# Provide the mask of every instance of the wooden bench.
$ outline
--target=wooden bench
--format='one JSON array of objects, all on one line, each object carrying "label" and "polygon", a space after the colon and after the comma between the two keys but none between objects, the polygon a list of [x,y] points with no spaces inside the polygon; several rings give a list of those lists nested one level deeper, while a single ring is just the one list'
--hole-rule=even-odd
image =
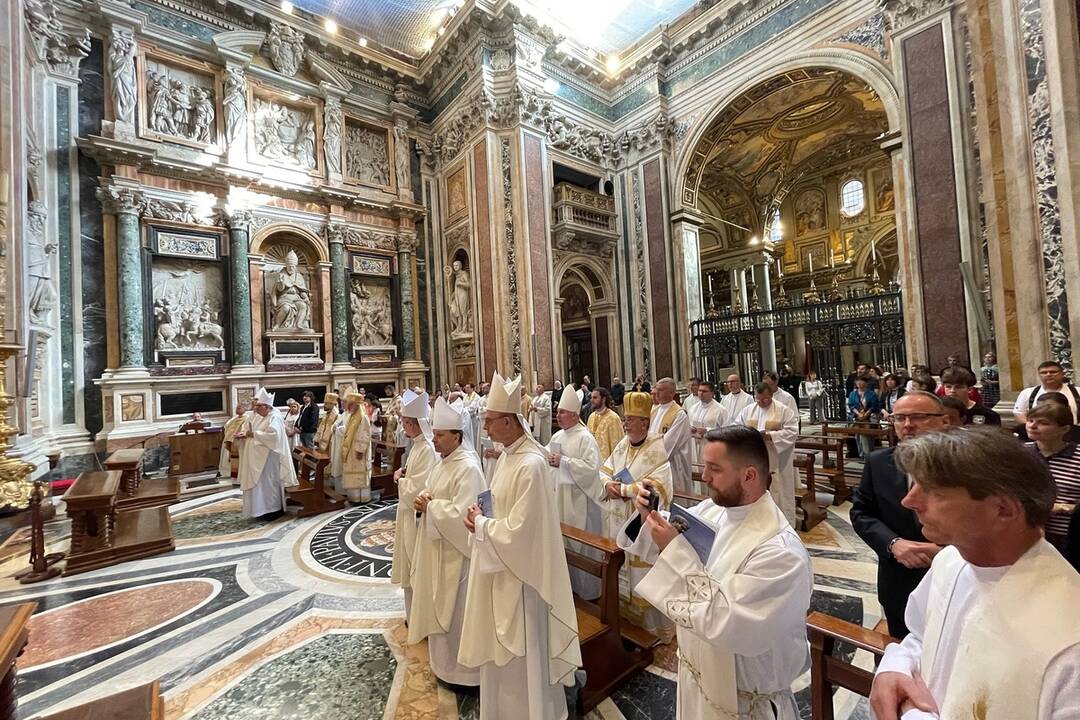
[{"label": "wooden bench", "polygon": [[888,635],[817,612],[811,612],[806,619],[811,651],[811,704],[813,720],[834,720],[833,695],[835,688],[840,687],[868,698],[873,680],[873,673],[843,660],[835,654],[837,642],[848,643],[858,649],[866,650],[875,656],[875,661],[883,655],[886,645],[897,641]]},{"label": "wooden bench", "polygon": [[114,471],[82,473],[63,495],[67,513],[71,519],[71,546],[66,559],[65,575],[106,567],[122,562],[151,556],[175,549],[168,507],[162,506],[117,510],[117,497],[121,490],[122,472]]},{"label": "wooden bench", "polygon": [[28,638],[28,625],[36,606],[36,602],[27,602],[14,605],[0,607],[0,720],[16,720],[18,703],[16,694],[17,674],[16,660],[26,646]]},{"label": "wooden bench", "polygon": [[798,518],[798,530],[806,532],[824,520],[826,514],[824,509],[817,503],[816,494],[815,466],[816,450],[797,450],[793,454],[793,465],[803,473],[804,486],[795,488],[796,507]]},{"label": "wooden bench", "polygon": [[[578,697],[578,713],[583,715],[591,710],[635,674],[652,663],[654,647],[659,639],[645,630],[632,625],[620,617],[618,576],[625,559],[624,553],[612,540],[563,524],[562,529],[563,537],[598,551],[602,557],[598,560],[567,548],[566,555],[568,565],[600,578],[601,596],[595,601],[588,601],[575,596],[575,602],[583,666],[586,673],[586,683]],[[628,649],[623,639],[628,638],[634,647]]]},{"label": "wooden bench", "polygon": [[[820,435],[801,435],[796,439],[795,449],[822,452],[822,466],[815,466],[815,476],[823,476],[827,481],[834,497],[832,505],[840,505],[851,497],[852,489],[845,479],[844,456],[844,440],[839,437],[831,437]],[[835,463],[830,466],[830,453],[835,454]],[[821,488],[828,493],[826,488]]]},{"label": "wooden bench", "polygon": [[326,470],[330,462],[329,455],[304,446],[299,446],[293,449],[293,456],[297,469],[298,487],[288,489],[288,498],[301,504],[301,508],[297,511],[297,517],[306,517],[342,509],[344,505],[343,500],[333,492],[332,488],[327,486]]},{"label": "wooden bench", "polygon": [[120,471],[122,475],[120,493],[117,498],[117,509],[128,509],[168,505],[179,501],[180,485],[178,477],[168,476],[162,480],[144,481],[143,470],[144,449],[140,447],[117,450],[110,455],[103,464],[106,471]]},{"label": "wooden bench", "polygon": [[380,491],[380,499],[384,500],[398,498],[397,484],[394,480],[395,471],[401,468],[405,447],[391,441],[381,440],[373,440],[371,448],[372,460],[371,492]]},{"label": "wooden bench", "polygon": [[[824,422],[821,428],[821,434],[825,436],[838,437],[845,439],[856,439],[860,436],[868,436],[873,439],[892,446],[897,445],[897,438],[891,425],[878,423],[862,422],[850,422],[842,424]],[[859,479],[859,471],[849,468],[847,472],[849,480],[853,478],[856,485]]]},{"label": "wooden bench", "polygon": [[70,708],[46,715],[35,716],[37,720],[163,720],[165,716],[163,699],[161,695],[159,681],[154,681],[143,685],[135,687]]}]

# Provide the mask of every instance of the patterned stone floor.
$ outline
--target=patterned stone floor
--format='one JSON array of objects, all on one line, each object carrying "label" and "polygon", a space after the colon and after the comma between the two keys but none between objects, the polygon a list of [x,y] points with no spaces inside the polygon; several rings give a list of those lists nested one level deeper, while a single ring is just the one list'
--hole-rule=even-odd
[{"label": "patterned stone floor", "polygon": [[[9,577],[26,563],[19,536],[11,539],[13,552],[0,561],[0,604],[32,600],[39,604],[31,625],[29,646],[19,662],[20,718],[27,718],[158,679],[165,695],[167,720],[272,720],[296,718],[438,720],[479,717],[476,697],[458,696],[435,683],[427,664],[426,646],[405,646],[401,592],[388,582],[393,539],[393,503],[381,503],[302,520],[290,515],[266,524],[241,517],[239,490],[227,490],[174,505],[171,510],[179,548],[169,554],[24,588]],[[854,535],[844,507],[829,507],[827,520],[805,536],[815,570],[813,608],[872,628],[881,615],[874,595],[875,557]],[[662,720],[673,717],[676,659],[673,648],[662,648],[651,666],[589,714],[590,719]],[[851,720],[870,718],[865,703],[842,691],[835,699],[838,719]],[[46,531],[50,551],[67,549],[67,524],[59,520]],[[795,685],[803,716],[809,718],[808,675]],[[856,656],[856,662],[869,668],[870,657]]]}]

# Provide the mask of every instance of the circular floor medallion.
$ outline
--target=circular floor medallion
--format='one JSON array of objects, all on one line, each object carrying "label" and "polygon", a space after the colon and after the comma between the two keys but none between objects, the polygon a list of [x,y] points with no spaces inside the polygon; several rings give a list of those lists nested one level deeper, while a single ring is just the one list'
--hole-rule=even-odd
[{"label": "circular floor medallion", "polygon": [[351,509],[329,521],[312,535],[309,545],[310,554],[317,564],[330,570],[364,579],[389,580],[391,572],[397,501],[379,501]]}]

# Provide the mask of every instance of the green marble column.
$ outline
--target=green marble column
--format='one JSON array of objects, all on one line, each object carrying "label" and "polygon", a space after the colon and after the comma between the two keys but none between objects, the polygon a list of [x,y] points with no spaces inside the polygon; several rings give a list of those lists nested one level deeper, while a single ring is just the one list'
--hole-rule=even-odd
[{"label": "green marble column", "polygon": [[331,316],[334,363],[349,363],[351,358],[351,346],[348,329],[349,325],[347,316],[348,302],[348,277],[344,244],[344,229],[331,226],[327,234],[329,243],[331,267]]},{"label": "green marble column", "polygon": [[135,189],[112,186],[101,189],[100,198],[103,202],[105,211],[116,215],[119,332],[120,340],[120,366],[125,369],[139,369],[145,367],[144,309],[143,275],[139,218],[143,202],[143,195]]},{"label": "green marble column", "polygon": [[250,222],[252,217],[250,211],[234,211],[229,219],[231,293],[232,297],[230,320],[231,324],[232,344],[231,361],[233,365],[253,365],[253,355],[250,272],[248,255]]},{"label": "green marble column", "polygon": [[398,240],[398,269],[400,289],[402,333],[402,344],[401,353],[404,360],[416,360],[416,344],[414,332],[414,316],[412,262],[412,254],[415,250],[417,241],[415,235],[401,235]]}]

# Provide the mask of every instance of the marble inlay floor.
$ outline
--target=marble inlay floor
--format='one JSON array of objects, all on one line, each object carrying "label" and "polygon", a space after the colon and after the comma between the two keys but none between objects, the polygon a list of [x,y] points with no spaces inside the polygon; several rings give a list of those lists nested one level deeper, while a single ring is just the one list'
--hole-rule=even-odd
[{"label": "marble inlay floor", "polygon": [[[389,583],[395,504],[386,501],[301,520],[290,515],[268,524],[241,517],[239,490],[228,489],[179,503],[170,508],[179,546],[173,553],[30,586],[19,586],[10,576],[27,562],[21,554],[0,561],[0,605],[29,600],[38,602],[27,650],[19,661],[20,718],[58,710],[158,678],[166,699],[166,720],[243,720],[314,719],[451,720],[478,718],[477,697],[457,694],[437,684],[428,666],[426,645],[406,646],[401,590]],[[816,572],[812,608],[871,628],[881,616],[874,592],[875,558],[851,529],[846,506],[828,508],[828,519],[804,537]],[[652,665],[588,714],[589,720],[665,720],[674,716],[677,653],[673,646],[658,649]],[[839,720],[870,718],[865,701],[842,691],[834,699]],[[62,513],[47,529],[49,551],[67,550],[67,524]],[[809,719],[809,674],[794,685],[802,716]],[[863,650],[853,655],[860,667],[872,668],[871,658]]]}]

